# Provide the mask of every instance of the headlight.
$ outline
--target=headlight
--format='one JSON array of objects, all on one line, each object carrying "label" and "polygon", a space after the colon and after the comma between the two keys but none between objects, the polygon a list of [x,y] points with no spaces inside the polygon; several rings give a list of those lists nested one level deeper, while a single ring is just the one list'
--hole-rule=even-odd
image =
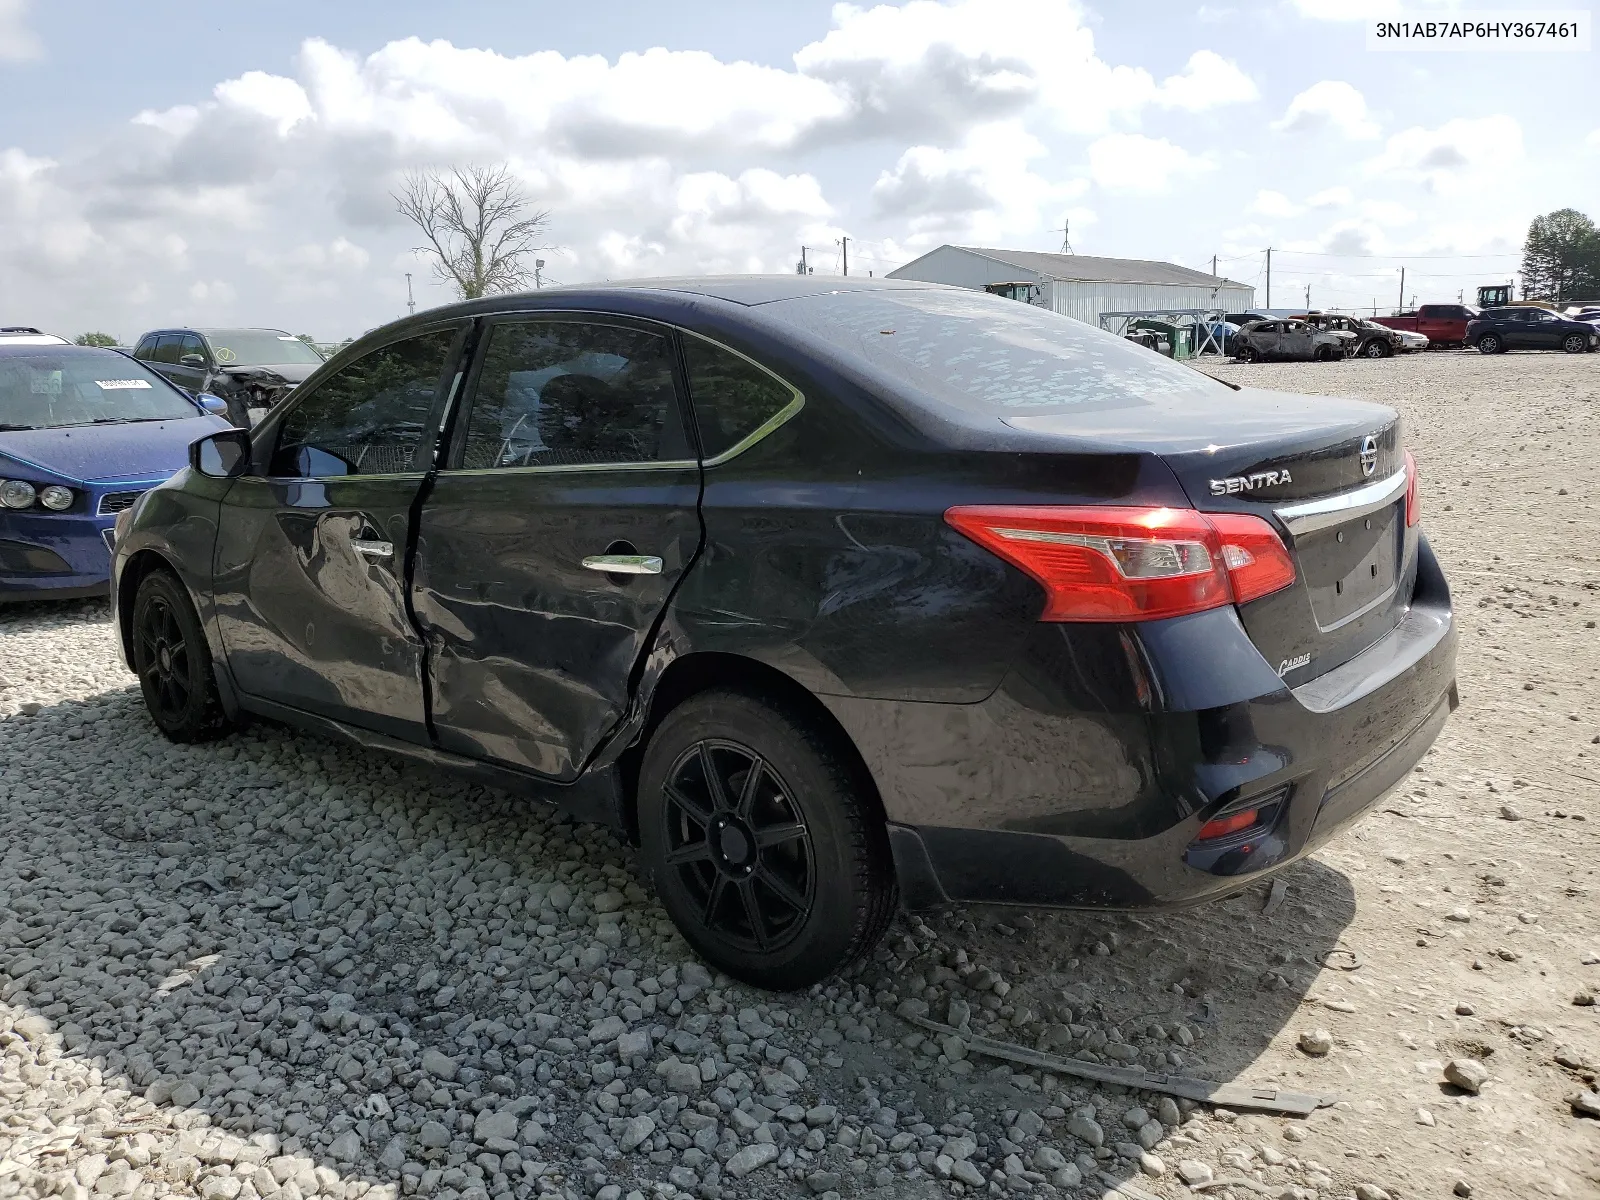
[{"label": "headlight", "polygon": [[46,508],[59,512],[70,508],[74,500],[74,494],[71,489],[61,485],[48,485],[39,494],[40,501]]},{"label": "headlight", "polygon": [[29,482],[15,480],[7,480],[0,483],[0,503],[12,509],[24,509],[30,507],[35,500],[36,490]]}]

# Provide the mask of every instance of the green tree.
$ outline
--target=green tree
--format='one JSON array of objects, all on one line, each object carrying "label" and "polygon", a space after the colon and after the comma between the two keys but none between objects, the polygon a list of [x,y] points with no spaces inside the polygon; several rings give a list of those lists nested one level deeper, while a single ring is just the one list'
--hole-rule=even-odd
[{"label": "green tree", "polygon": [[1521,271],[1525,299],[1535,298],[1562,304],[1577,299],[1600,295],[1600,231],[1588,216],[1574,209],[1566,208],[1536,217],[1531,223],[1524,245]]},{"label": "green tree", "polygon": [[110,348],[120,344],[117,338],[103,332],[94,331],[80,334],[74,340],[76,345],[85,346]]}]

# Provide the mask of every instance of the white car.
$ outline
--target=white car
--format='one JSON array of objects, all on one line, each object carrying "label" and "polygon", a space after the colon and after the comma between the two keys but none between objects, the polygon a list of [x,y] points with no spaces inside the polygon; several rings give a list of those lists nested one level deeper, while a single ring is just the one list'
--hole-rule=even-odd
[{"label": "white car", "polygon": [[71,345],[66,339],[53,335],[43,333],[37,328],[25,326],[2,326],[0,330],[0,344],[9,345]]},{"label": "white car", "polygon": [[1398,335],[1399,343],[1398,348],[1403,352],[1427,350],[1431,340],[1426,336],[1413,331],[1403,330],[1395,330],[1394,333]]}]

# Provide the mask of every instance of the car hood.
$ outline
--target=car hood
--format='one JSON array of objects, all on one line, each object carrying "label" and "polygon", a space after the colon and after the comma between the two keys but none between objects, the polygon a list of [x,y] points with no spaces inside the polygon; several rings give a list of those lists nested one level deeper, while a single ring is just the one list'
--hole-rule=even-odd
[{"label": "car hood", "polygon": [[195,439],[231,426],[220,418],[196,413],[194,417],[123,424],[0,432],[0,465],[8,461],[77,483],[110,482],[126,479],[144,479],[170,475],[187,464],[188,447]]},{"label": "car hood", "polygon": [[269,371],[279,375],[291,383],[299,384],[322,364],[292,363],[294,364],[266,364],[245,366],[241,365],[224,366],[220,368],[220,372],[227,375],[247,375],[261,371]]}]

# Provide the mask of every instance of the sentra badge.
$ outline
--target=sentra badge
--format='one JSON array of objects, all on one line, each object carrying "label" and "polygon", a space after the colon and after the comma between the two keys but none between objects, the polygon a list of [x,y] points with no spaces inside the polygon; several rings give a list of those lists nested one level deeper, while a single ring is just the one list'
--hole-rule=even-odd
[{"label": "sentra badge", "polygon": [[1238,476],[1210,480],[1209,485],[1212,495],[1223,495],[1249,491],[1259,488],[1291,483],[1291,475],[1288,469],[1259,472],[1244,476]]}]

